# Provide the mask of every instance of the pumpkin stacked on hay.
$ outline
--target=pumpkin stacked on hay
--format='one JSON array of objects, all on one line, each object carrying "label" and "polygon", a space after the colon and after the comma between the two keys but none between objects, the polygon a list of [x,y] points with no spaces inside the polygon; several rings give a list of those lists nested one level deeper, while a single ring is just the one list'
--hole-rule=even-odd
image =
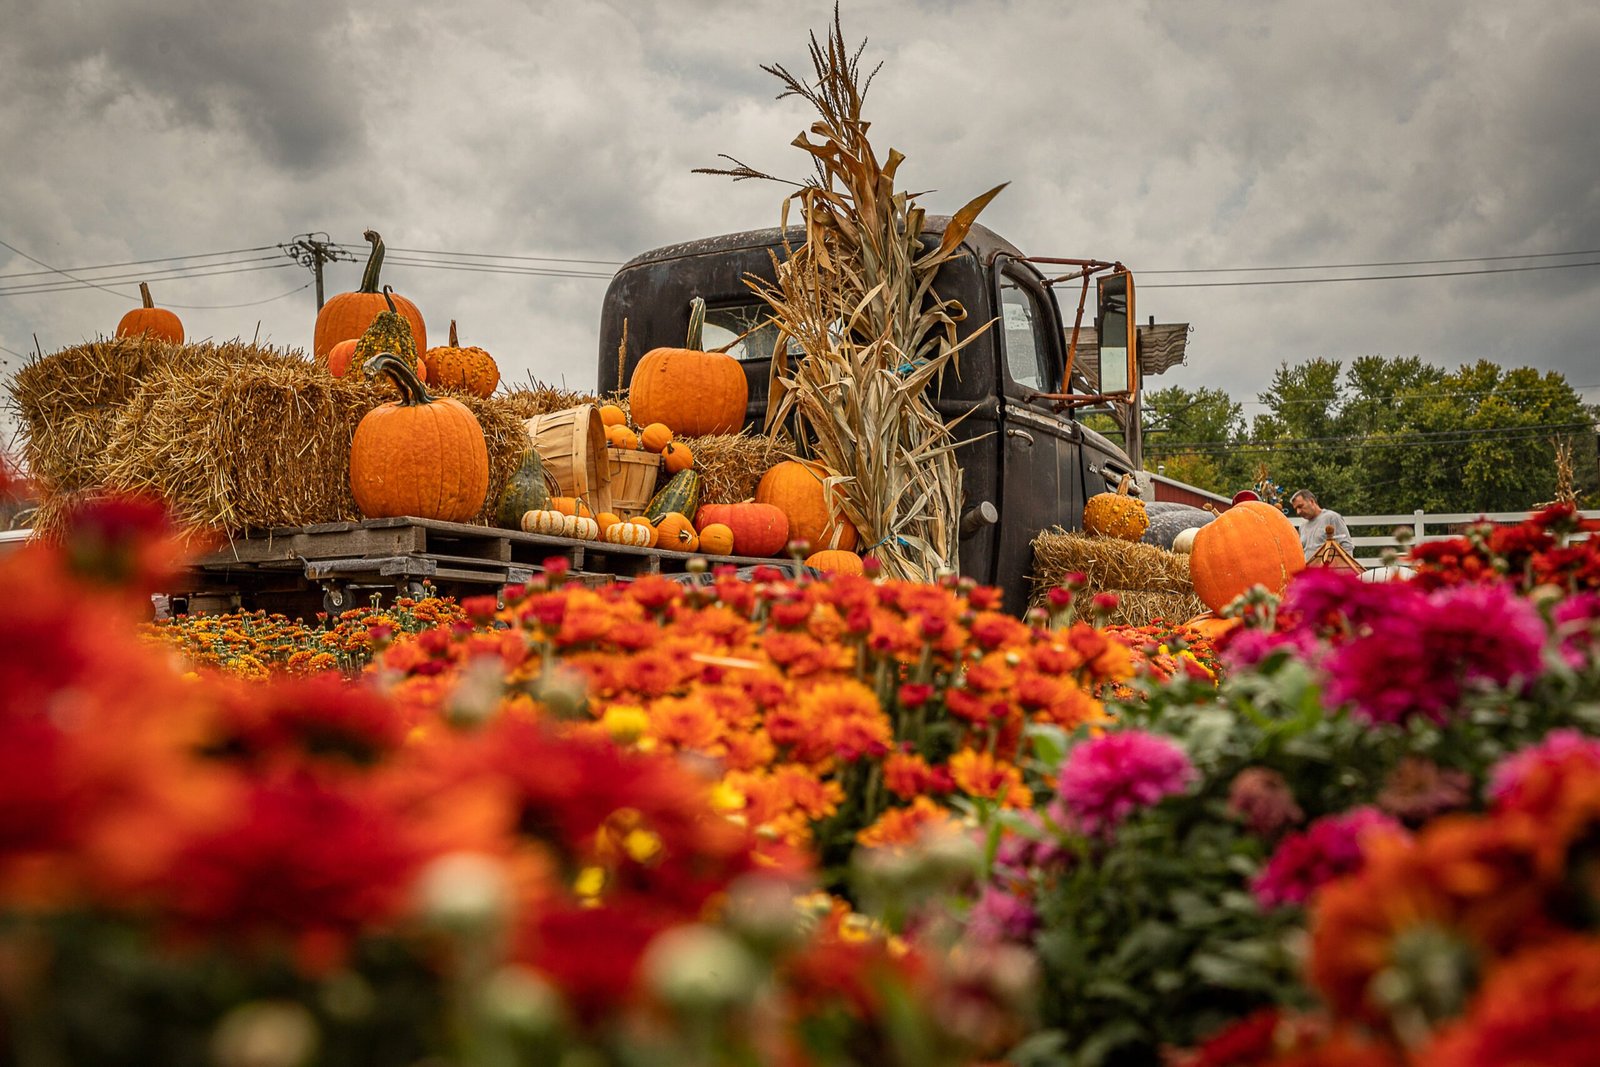
[{"label": "pumpkin stacked on hay", "polygon": [[158,339],[174,344],[182,344],[184,339],[183,327],[177,315],[169,310],[156,308],[148,284],[141,281],[139,285],[142,306],[126,313],[118,324],[115,336],[120,337],[136,337],[148,334]]},{"label": "pumpkin stacked on hay", "polygon": [[489,457],[482,428],[470,410],[454,399],[432,397],[402,357],[383,351],[364,366],[369,381],[386,375],[401,393],[401,400],[378,405],[364,416],[354,432],[349,460],[351,492],[363,514],[369,517],[411,516],[463,523],[480,514],[489,489]]}]

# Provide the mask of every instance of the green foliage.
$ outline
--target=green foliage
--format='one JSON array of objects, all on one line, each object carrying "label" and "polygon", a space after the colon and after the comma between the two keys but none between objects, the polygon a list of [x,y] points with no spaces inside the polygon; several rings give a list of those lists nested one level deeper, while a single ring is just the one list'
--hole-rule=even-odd
[{"label": "green foliage", "polygon": [[1321,358],[1279,367],[1259,399],[1267,408],[1246,426],[1240,407],[1219,390],[1167,388],[1146,396],[1145,466],[1224,494],[1254,483],[1257,466],[1264,463],[1274,481],[1289,488],[1310,487],[1325,504],[1345,514],[1525,510],[1555,497],[1557,440],[1571,443],[1579,494],[1597,490],[1595,421],[1600,410],[1586,404],[1561,374],[1524,367],[1509,369],[1481,360],[1449,372],[1415,357],[1363,356],[1348,364]]},{"label": "green foliage", "polygon": [[1128,819],[1108,843],[1063,836],[1073,854],[1064,871],[1042,885],[1036,902],[1043,928],[1034,941],[1044,972],[1041,1012],[1047,1030],[1009,1058],[1020,1066],[1160,1065],[1162,1046],[1190,1047],[1260,1006],[1310,1007],[1314,998],[1300,978],[1305,912],[1298,907],[1261,908],[1249,887],[1277,843],[1254,835],[1228,808],[1234,778],[1249,767],[1275,771],[1290,785],[1305,823],[1377,801],[1401,760],[1422,760],[1469,775],[1477,796],[1494,762],[1564,726],[1600,730],[1594,698],[1600,679],[1554,666],[1525,693],[1482,692],[1449,724],[1374,725],[1326,704],[1316,669],[1282,651],[1224,681],[1219,690],[1187,679],[1160,685],[1116,708],[1120,726],[1163,734],[1180,743],[1200,773],[1199,786]]}]

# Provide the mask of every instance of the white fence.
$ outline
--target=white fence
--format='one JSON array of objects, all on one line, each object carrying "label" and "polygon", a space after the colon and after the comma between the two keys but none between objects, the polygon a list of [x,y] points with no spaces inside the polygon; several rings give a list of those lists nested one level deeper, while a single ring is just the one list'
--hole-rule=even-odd
[{"label": "white fence", "polygon": [[[1460,534],[1466,526],[1482,521],[1513,525],[1528,519],[1529,512],[1459,513],[1430,513],[1419,510],[1407,514],[1345,516],[1345,521],[1350,530],[1356,559],[1370,569],[1383,565],[1382,552],[1392,547],[1403,554],[1404,549],[1395,535],[1397,528],[1410,531],[1412,544],[1445,540]],[[1587,510],[1577,513],[1584,518],[1600,518],[1600,510]],[[1291,519],[1298,528],[1306,521],[1291,515]]]}]

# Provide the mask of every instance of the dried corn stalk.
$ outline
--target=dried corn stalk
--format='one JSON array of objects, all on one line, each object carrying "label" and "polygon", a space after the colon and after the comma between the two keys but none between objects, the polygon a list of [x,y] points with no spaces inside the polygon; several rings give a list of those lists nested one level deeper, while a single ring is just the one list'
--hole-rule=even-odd
[{"label": "dried corn stalk", "polygon": [[[937,245],[924,238],[925,213],[911,193],[894,190],[895,173],[905,157],[893,148],[881,162],[869,141],[860,106],[872,76],[861,77],[858,50],[846,51],[837,10],[825,45],[811,37],[814,84],[777,65],[763,68],[783,82],[781,97],[799,96],[813,105],[821,117],[793,143],[811,156],[816,174],[783,202],[783,224],[796,201],[804,221],[806,243],[775,258],[776,283],[753,278],[748,284],[768,302],[779,331],[773,359],[767,420],[768,431],[794,423],[799,449],[828,469],[827,487],[838,486],[842,511],[861,531],[863,547],[882,562],[887,576],[926,581],[957,564],[961,478],[952,431],[932,406],[925,390],[982,330],[957,342],[957,325],[967,314],[957,301],[941,299],[933,287],[939,266],[955,254],[977,216],[1003,185],[980,196],[953,215]],[[734,168],[702,170],[735,178],[779,180],[733,160]],[[791,341],[801,354],[791,367],[788,355]]]}]

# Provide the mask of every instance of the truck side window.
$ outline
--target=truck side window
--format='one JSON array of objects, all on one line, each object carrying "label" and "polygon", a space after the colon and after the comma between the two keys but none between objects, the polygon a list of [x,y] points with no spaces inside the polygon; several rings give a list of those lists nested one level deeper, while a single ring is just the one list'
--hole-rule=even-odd
[{"label": "truck side window", "polygon": [[1043,333],[1049,320],[1036,305],[1034,295],[1012,278],[1002,276],[1000,280],[1001,322],[997,324],[1002,333],[1002,344],[1009,376],[1016,384],[1040,391],[1049,391],[1049,347],[1043,343]]}]

